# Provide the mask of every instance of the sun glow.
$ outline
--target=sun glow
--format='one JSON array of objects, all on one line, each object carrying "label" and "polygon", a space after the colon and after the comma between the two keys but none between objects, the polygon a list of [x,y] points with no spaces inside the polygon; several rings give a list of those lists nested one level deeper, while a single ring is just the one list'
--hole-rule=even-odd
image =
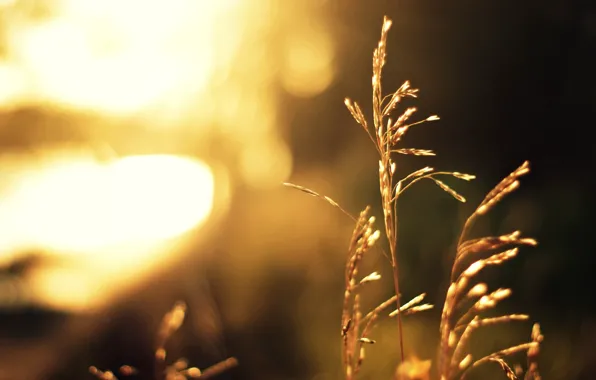
[{"label": "sun glow", "polygon": [[[44,101],[114,114],[127,114],[174,102],[185,102],[188,91],[199,92],[204,91],[214,70],[214,54],[221,54],[221,49],[212,36],[215,22],[221,19],[237,5],[235,1],[175,0],[171,1],[113,0],[94,1],[88,0],[48,1],[52,9],[51,16],[40,20],[15,22],[7,33],[9,56],[2,69],[13,73],[17,83],[11,85],[12,94],[3,94],[5,99],[12,95],[13,100],[29,96]],[[227,46],[234,46],[233,40]]]},{"label": "sun glow", "polygon": [[[214,197],[243,186],[262,190],[278,186],[292,174],[293,156],[283,132],[287,120],[281,118],[279,88],[297,97],[315,97],[334,82],[334,42],[317,2],[275,2],[256,0],[94,0],[0,1],[0,135],[7,138],[0,153],[0,264],[7,266],[25,252],[38,250],[64,261],[65,265],[45,265],[29,272],[27,279],[34,302],[65,310],[82,310],[99,306],[144,279],[166,264],[182,257],[178,243],[183,244],[188,236],[201,237],[209,217],[227,206],[214,208]],[[69,144],[77,145],[75,150],[90,146],[114,146],[123,157],[100,161],[95,155],[74,153]],[[32,157],[28,149],[53,150],[51,156]],[[208,165],[184,156],[203,156]]]},{"label": "sun glow", "polygon": [[102,294],[108,296],[110,287],[102,287],[103,281],[112,281],[116,275],[120,283],[126,278],[138,280],[147,274],[148,269],[175,259],[176,255],[164,253],[163,243],[174,243],[185,233],[204,224],[212,211],[214,194],[214,179],[210,168],[196,159],[165,155],[126,156],[106,163],[96,162],[90,157],[69,157],[54,159],[26,170],[20,169],[21,174],[13,172],[10,183],[0,191],[0,252],[8,260],[16,252],[39,250],[67,261],[68,267],[51,268],[33,272],[32,283],[34,292],[42,292],[43,303],[59,305],[70,308],[87,307],[93,294],[93,304],[101,303]]}]

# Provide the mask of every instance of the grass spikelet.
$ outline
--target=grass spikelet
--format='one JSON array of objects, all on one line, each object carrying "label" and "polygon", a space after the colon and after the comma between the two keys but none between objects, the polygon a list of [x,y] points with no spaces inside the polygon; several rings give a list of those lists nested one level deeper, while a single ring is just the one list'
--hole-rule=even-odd
[{"label": "grass spikelet", "polygon": [[506,376],[510,380],[517,380],[517,378],[516,374],[513,370],[502,358],[499,357],[489,358],[490,361],[498,363]]},{"label": "grass spikelet", "polygon": [[[467,240],[465,238],[477,216],[482,215],[519,186],[518,178],[529,172],[529,164],[526,162],[504,179],[490,192],[467,220],[459,240],[451,275],[451,284],[444,305],[441,321],[441,346],[439,358],[439,369],[441,377],[447,380],[465,376],[466,371],[488,361],[496,361],[501,364],[505,363],[503,357],[538,345],[534,342],[510,347],[486,356],[472,363],[463,370],[459,365],[466,355],[466,347],[472,333],[479,327],[515,321],[527,321],[529,317],[523,314],[513,314],[483,319],[480,314],[495,307],[502,300],[510,296],[511,289],[499,289],[487,294],[486,284],[476,284],[468,291],[468,285],[477,274],[487,266],[500,265],[516,256],[521,245],[533,246],[537,244],[534,239],[521,237],[521,233],[517,231],[505,235]],[[479,297],[469,308],[462,313],[455,312],[467,299]],[[464,271],[459,272],[465,261],[473,256],[484,255],[489,252],[488,257],[476,258]],[[505,372],[508,376],[516,376],[507,364]],[[514,247],[498,253],[490,253],[510,246]]]},{"label": "grass spikelet", "polygon": [[405,155],[424,156],[435,156],[436,154],[431,150],[420,149],[410,148],[404,148],[402,149],[398,149],[392,150],[392,153],[396,153]]},{"label": "grass spikelet", "polygon": [[[218,375],[238,365],[237,359],[233,357],[228,358],[216,364],[201,371],[198,367],[189,367],[186,359],[180,358],[169,365],[166,364],[167,351],[165,345],[172,334],[176,332],[180,327],[184,320],[186,312],[186,304],[180,301],[175,303],[172,309],[163,316],[156,339],[155,361],[155,379],[159,380],[163,379],[168,380],[173,379],[177,380],[194,379],[208,379]],[[114,373],[108,370],[103,372],[94,366],[90,366],[88,371],[97,378],[101,380],[118,380]],[[136,368],[128,365],[124,365],[120,367],[118,372],[123,376],[133,376],[138,374],[139,372]]]},{"label": "grass spikelet", "polygon": [[170,337],[174,333],[180,328],[184,320],[186,312],[186,304],[180,301],[178,301],[169,312],[165,314],[162,320],[157,337],[157,347],[155,352],[155,356],[158,361],[164,361],[166,357],[165,343]]},{"label": "grass spikelet", "polygon": [[399,314],[411,314],[417,312],[428,310],[432,309],[433,306],[429,304],[417,305],[423,301],[426,295],[424,292],[411,300],[402,305],[400,308],[395,310],[388,315],[393,318]]},{"label": "grass spikelet", "polygon": [[[418,89],[413,88],[409,81],[405,81],[398,90],[384,97],[382,89],[382,78],[383,68],[386,62],[386,43],[389,30],[392,24],[390,19],[384,17],[380,40],[373,54],[372,72],[373,108],[373,131],[371,131],[366,119],[357,103],[349,99],[345,99],[345,104],[356,121],[364,128],[379,154],[379,187],[384,219],[385,233],[389,247],[395,294],[400,294],[399,279],[399,269],[397,259],[397,237],[398,226],[397,205],[399,196],[414,183],[422,179],[431,179],[442,189],[460,201],[465,201],[464,197],[443,182],[439,180],[434,176],[450,175],[459,179],[470,180],[474,176],[455,172],[435,172],[430,168],[425,168],[410,174],[399,180],[395,179],[396,165],[391,154],[409,154],[423,156],[435,155],[429,150],[397,147],[411,126],[417,125],[425,122],[438,120],[439,116],[433,115],[415,123],[405,124],[416,111],[416,107],[409,107],[393,122],[390,115],[404,97],[417,97]],[[397,313],[399,346],[402,363],[404,360],[403,337],[401,313]],[[396,301],[397,310],[401,310],[399,296]],[[390,100],[384,105],[385,98]]]},{"label": "grass spikelet", "polygon": [[[365,131],[378,153],[379,189],[383,214],[383,227],[388,246],[394,287],[394,295],[363,316],[360,303],[360,290],[363,285],[379,280],[380,276],[376,271],[358,280],[359,266],[367,252],[378,240],[381,233],[374,226],[374,217],[369,217],[370,207],[365,208],[356,219],[352,217],[355,223],[346,261],[344,298],[341,323],[342,349],[345,378],[351,380],[358,374],[365,357],[365,346],[375,342],[369,335],[378,319],[392,304],[397,306],[388,316],[396,317],[398,326],[398,344],[401,361],[396,370],[396,379],[430,379],[430,361],[405,360],[403,335],[402,316],[433,308],[431,304],[422,304],[424,293],[401,305],[400,283],[397,246],[399,223],[397,209],[400,196],[420,180],[430,180],[458,201],[465,202],[465,198],[442,179],[446,176],[469,182],[476,176],[456,171],[439,171],[427,166],[406,175],[397,174],[396,155],[435,156],[435,151],[400,146],[411,127],[427,122],[439,120],[438,116],[432,115],[418,121],[411,121],[417,111],[417,107],[408,107],[395,118],[391,116],[404,97],[416,98],[419,91],[407,80],[394,92],[384,95],[382,88],[382,77],[387,55],[387,36],[393,22],[385,16],[383,22],[380,39],[373,53],[372,66],[372,122],[368,121],[358,103],[347,97],[344,102],[353,118]],[[488,362],[498,363],[508,378],[517,379],[517,375],[503,358],[527,350],[528,368],[524,380],[539,379],[536,357],[542,337],[538,325],[534,326],[531,342],[508,347],[476,359],[467,351],[470,338],[479,327],[528,320],[529,316],[521,313],[487,317],[483,315],[511,295],[511,289],[501,288],[490,291],[487,284],[475,282],[475,277],[488,266],[500,265],[517,256],[520,246],[534,246],[538,243],[532,238],[522,237],[520,230],[504,235],[469,239],[468,235],[476,219],[489,211],[506,196],[519,187],[519,178],[530,172],[527,160],[492,189],[465,222],[457,245],[448,288],[441,315],[438,373],[441,380],[463,379],[471,369]],[[285,185],[322,199],[346,214],[351,215],[330,198],[302,186],[286,183]]]},{"label": "grass spikelet", "polygon": [[466,200],[466,199],[451,188],[443,182],[433,177],[430,177],[439,187],[457,200],[465,204]]},{"label": "grass spikelet", "polygon": [[544,338],[540,330],[540,325],[537,323],[533,325],[531,336],[532,341],[536,344],[529,348],[527,352],[527,357],[528,369],[524,378],[524,380],[540,380],[542,379],[538,369],[538,364],[537,360],[540,352],[540,345]]},{"label": "grass spikelet", "polygon": [[89,372],[96,377],[101,380],[118,380],[118,378],[110,371],[102,371],[97,368],[94,366],[90,366],[89,368]]}]

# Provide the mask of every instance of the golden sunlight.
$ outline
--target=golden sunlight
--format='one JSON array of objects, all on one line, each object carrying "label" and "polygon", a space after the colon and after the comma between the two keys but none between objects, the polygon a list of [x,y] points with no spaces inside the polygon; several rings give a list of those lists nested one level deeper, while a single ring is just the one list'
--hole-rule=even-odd
[{"label": "golden sunlight", "polygon": [[213,178],[209,168],[200,162],[186,158],[163,155],[125,157],[103,165],[90,159],[71,160],[57,160],[11,184],[11,188],[0,197],[0,228],[3,232],[0,247],[34,248],[38,246],[50,250],[79,252],[108,248],[115,245],[145,243],[175,237],[204,221],[210,213],[213,196]]},{"label": "golden sunlight", "polygon": [[4,167],[12,166],[9,181],[0,190],[0,261],[12,260],[19,252],[38,250],[66,261],[67,267],[48,268],[44,267],[31,273],[32,290],[35,298],[50,306],[71,309],[87,308],[100,303],[112,292],[123,290],[105,285],[105,280],[123,287],[128,280],[138,282],[149,268],[164,264],[174,259],[176,255],[158,248],[165,242],[176,243],[172,240],[205,223],[213,208],[214,180],[210,167],[195,159],[166,155],[127,156],[104,163],[84,156],[59,156],[39,164],[19,161],[1,160]]},{"label": "golden sunlight", "polygon": [[52,10],[49,17],[35,20],[11,19],[12,25],[7,29],[8,59],[3,65],[0,72],[12,72],[13,84],[1,94],[5,101],[16,101],[28,95],[52,103],[112,114],[128,114],[166,103],[183,102],[189,87],[199,92],[205,89],[213,70],[214,56],[222,50],[212,36],[215,23],[237,5],[237,1],[210,1],[176,0],[172,1],[114,0],[93,1],[89,0],[48,1]]},{"label": "golden sunlight", "polygon": [[[316,96],[329,87],[334,79],[335,43],[316,2],[276,2],[256,0],[50,0],[38,2],[0,0],[1,31],[0,52],[0,126],[6,149],[0,156],[3,176],[0,180],[0,265],[8,265],[29,252],[40,252],[59,261],[30,270],[26,276],[31,302],[65,310],[87,310],[99,307],[170,263],[180,259],[193,229],[201,229],[196,236],[202,237],[209,218],[215,215],[214,199],[226,198],[217,207],[217,217],[228,204],[232,189],[249,188],[261,190],[278,186],[293,174],[293,154],[284,136],[287,121],[281,117],[280,85],[290,95],[304,97]],[[100,159],[83,147],[103,145],[114,146],[122,156]],[[206,163],[186,156],[202,156]]]}]

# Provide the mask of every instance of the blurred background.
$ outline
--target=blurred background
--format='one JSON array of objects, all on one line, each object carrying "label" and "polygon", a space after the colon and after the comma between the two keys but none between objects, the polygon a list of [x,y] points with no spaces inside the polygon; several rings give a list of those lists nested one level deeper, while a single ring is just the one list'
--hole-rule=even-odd
[{"label": "blurred background", "polygon": [[[424,166],[477,174],[475,182],[451,184],[470,201],[460,205],[430,183],[423,183],[401,199],[399,248],[404,299],[427,291],[429,302],[442,306],[455,243],[462,223],[488,190],[526,159],[534,166],[520,188],[477,226],[477,233],[499,234],[518,229],[540,241],[538,248],[526,249],[512,262],[486,274],[489,285],[513,287],[515,295],[501,306],[501,311],[527,313],[540,322],[546,338],[541,365],[545,379],[593,379],[596,375],[596,305],[591,280],[596,259],[589,238],[594,216],[593,177],[594,145],[590,138],[596,114],[596,5],[585,0],[451,2],[324,0],[161,0],[1,0],[0,15],[0,379],[90,379],[89,365],[113,369],[127,363],[140,369],[139,378],[152,378],[155,335],[162,317],[178,299],[188,303],[188,319],[168,345],[172,358],[183,356],[201,369],[233,354],[241,365],[221,378],[254,379],[340,379],[340,319],[346,249],[353,225],[349,219],[324,203],[280,185],[287,180],[329,195],[355,215],[369,203],[380,216],[375,149],[342,105],[348,95],[370,113],[371,55],[379,37],[383,14],[395,20],[389,37],[384,89],[396,89],[406,78],[420,90],[419,118],[438,113],[442,120],[410,130],[404,146],[436,150],[437,158],[400,157],[398,172],[404,174]],[[404,320],[407,353],[422,358],[435,358],[440,308]],[[379,344],[371,348],[363,369],[366,378],[389,378],[397,363],[394,322],[383,321],[374,335]],[[476,344],[480,352],[529,339],[531,323],[494,328]],[[388,275],[365,296],[370,308],[392,293]],[[388,274],[387,261],[378,251],[366,268]],[[486,379],[503,377],[498,368],[476,376]]]}]

